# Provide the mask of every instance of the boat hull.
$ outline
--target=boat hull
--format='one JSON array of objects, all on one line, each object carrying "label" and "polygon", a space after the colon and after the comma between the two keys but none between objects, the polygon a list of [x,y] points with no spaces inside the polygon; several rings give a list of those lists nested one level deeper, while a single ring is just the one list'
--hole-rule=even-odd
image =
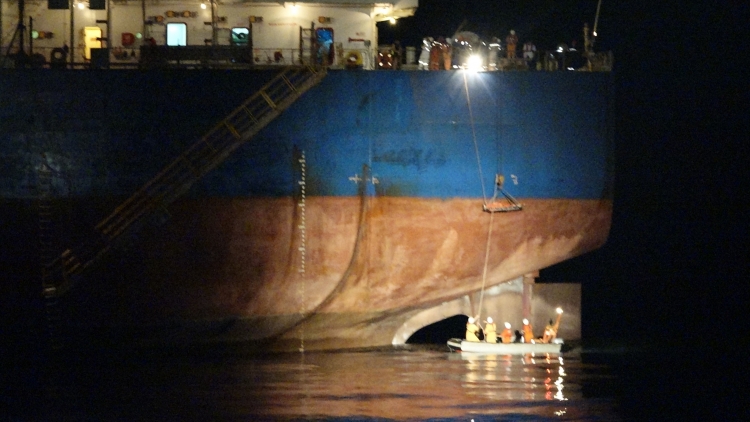
[{"label": "boat hull", "polygon": [[499,343],[471,342],[455,338],[451,338],[447,343],[448,347],[453,351],[459,351],[463,353],[474,354],[500,354],[504,355],[513,354],[533,354],[538,353],[542,354],[551,353],[556,354],[561,352],[562,342],[554,343]]}]

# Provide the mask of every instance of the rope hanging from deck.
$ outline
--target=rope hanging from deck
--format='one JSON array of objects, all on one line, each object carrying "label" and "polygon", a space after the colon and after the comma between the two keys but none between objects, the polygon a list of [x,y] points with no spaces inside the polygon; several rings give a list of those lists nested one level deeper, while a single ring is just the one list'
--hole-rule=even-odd
[{"label": "rope hanging from deck", "polygon": [[[463,71],[464,85],[472,132],[472,137],[477,163],[478,172],[482,191],[483,203],[486,204],[487,200],[481,163],[476,136],[475,126],[468,87],[466,72]],[[492,235],[493,219],[494,214],[490,213],[488,232],[485,248],[485,253],[482,277],[482,283],[480,293],[480,298],[477,319],[480,320],[482,309],[483,299],[485,288],[490,249],[491,239]]]},{"label": "rope hanging from deck", "polygon": [[479,153],[474,121],[473,114],[466,75],[466,72],[462,72],[463,74],[465,92],[470,120],[471,127],[472,131],[472,137],[477,163],[479,176],[482,192],[483,201],[486,205],[487,200],[480,157]]}]

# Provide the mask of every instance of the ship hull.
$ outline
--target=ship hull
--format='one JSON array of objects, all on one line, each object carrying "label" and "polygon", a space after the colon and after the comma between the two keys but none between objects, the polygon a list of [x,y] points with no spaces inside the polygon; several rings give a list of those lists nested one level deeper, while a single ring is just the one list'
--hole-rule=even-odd
[{"label": "ship hull", "polygon": [[[600,247],[608,239],[612,210],[611,80],[605,75],[469,75],[458,72],[333,72],[321,83],[154,220],[76,279],[77,284],[66,299],[71,327],[115,332],[122,327],[150,327],[155,341],[246,341],[262,343],[273,349],[363,347],[392,344],[398,328],[415,315],[440,304],[519,277]],[[23,165],[4,179],[4,214],[18,216],[29,224],[2,229],[26,244],[26,271],[13,270],[19,279],[33,280],[35,253],[35,180],[42,150],[55,171],[58,243],[82,241],[98,220],[167,160],[155,153],[165,136],[194,137],[204,121],[220,118],[227,111],[201,108],[200,99],[181,93],[182,105],[172,104],[158,94],[160,103],[198,121],[170,120],[147,101],[132,134],[109,130],[124,122],[116,107],[89,117],[88,125],[73,127],[70,121],[55,120],[61,110],[31,113],[63,124],[68,130],[40,130],[40,124],[17,127],[5,122],[6,135]],[[523,205],[520,211],[489,214],[481,206],[493,196],[497,174],[507,179],[503,188]],[[65,99],[67,87],[56,84],[46,95],[36,86],[24,98]],[[88,81],[84,94],[102,101],[93,90],[99,82]],[[228,79],[244,80],[240,73],[216,78],[225,87]],[[126,167],[120,160],[123,151],[132,151]],[[11,179],[29,179],[26,190]],[[88,146],[74,137],[86,133]],[[9,110],[19,116],[24,107]]]}]

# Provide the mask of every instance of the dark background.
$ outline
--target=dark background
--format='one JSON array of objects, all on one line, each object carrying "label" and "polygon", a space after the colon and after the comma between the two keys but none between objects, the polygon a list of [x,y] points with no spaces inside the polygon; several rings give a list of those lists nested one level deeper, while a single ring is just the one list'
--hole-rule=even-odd
[{"label": "dark background", "polygon": [[[747,1],[725,4],[701,1],[602,1],[597,49],[614,51],[616,95],[616,177],[613,222],[608,242],[601,249],[541,271],[540,282],[580,282],[583,286],[583,339],[627,346],[624,353],[612,359],[585,355],[586,363],[601,359],[616,370],[614,381],[627,420],[734,420],[746,403],[748,329],[744,321],[749,318],[745,270],[748,265],[745,174],[748,138],[747,69],[744,58],[749,16]],[[580,44],[583,22],[593,26],[597,0],[492,0],[451,1],[421,0],[416,16],[378,25],[382,44],[400,40],[404,46],[418,46],[424,36],[450,36],[465,19],[465,29],[486,37],[504,37],[512,27],[523,42],[531,38],[542,51],[576,38]],[[22,381],[9,383],[2,372],[0,406],[14,404],[18,396],[44,400],[44,395],[33,395],[42,384],[40,374],[23,375]]]},{"label": "dark background", "polygon": [[[625,416],[637,420],[701,420],[705,418],[736,417],[744,409],[739,375],[748,367],[742,346],[749,344],[745,320],[750,319],[746,270],[748,266],[745,158],[748,151],[748,95],[746,47],[750,17],[748,3],[614,1],[602,0],[596,50],[613,50],[616,97],[616,179],[612,228],[606,245],[593,252],[541,271],[539,282],[582,282],[582,327],[584,344],[625,345],[625,354],[605,360],[618,371],[617,381]],[[418,46],[423,36],[450,36],[465,18],[465,29],[485,37],[498,36],[503,40],[511,28],[516,30],[520,44],[531,38],[539,50],[552,49],[559,43],[576,39],[581,46],[584,21],[592,28],[598,0],[454,1],[421,0],[416,16],[378,25],[382,45],[399,39],[404,46]]]},{"label": "dark background", "polygon": [[[739,310],[748,302],[741,300],[743,271],[750,255],[745,246],[747,227],[740,205],[742,176],[740,156],[747,152],[747,89],[740,86],[742,67],[739,49],[750,16],[747,5],[723,5],[705,2],[618,2],[602,0],[595,49],[614,51],[616,93],[616,175],[613,223],[607,244],[599,250],[541,271],[539,282],[580,282],[583,286],[583,337],[591,339],[623,339],[632,343],[657,338],[682,344],[711,343],[739,334]],[[398,40],[405,46],[418,46],[424,36],[451,36],[460,25],[486,39],[494,35],[502,39],[514,28],[521,44],[531,38],[540,50],[555,48],[558,43],[577,40],[580,47],[584,21],[593,27],[598,0],[454,1],[422,0],[414,17],[378,24],[381,45]]]}]

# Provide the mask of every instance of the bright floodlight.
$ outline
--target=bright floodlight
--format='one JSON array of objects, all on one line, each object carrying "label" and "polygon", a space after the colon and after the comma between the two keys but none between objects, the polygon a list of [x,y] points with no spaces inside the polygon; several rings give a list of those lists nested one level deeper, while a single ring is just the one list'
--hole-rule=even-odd
[{"label": "bright floodlight", "polygon": [[481,68],[482,60],[480,56],[476,55],[471,55],[468,60],[467,65],[468,70],[473,71],[479,71]]},{"label": "bright floodlight", "polygon": [[562,314],[563,312],[562,308],[559,308],[559,306],[556,310],[556,311],[558,314]]}]

